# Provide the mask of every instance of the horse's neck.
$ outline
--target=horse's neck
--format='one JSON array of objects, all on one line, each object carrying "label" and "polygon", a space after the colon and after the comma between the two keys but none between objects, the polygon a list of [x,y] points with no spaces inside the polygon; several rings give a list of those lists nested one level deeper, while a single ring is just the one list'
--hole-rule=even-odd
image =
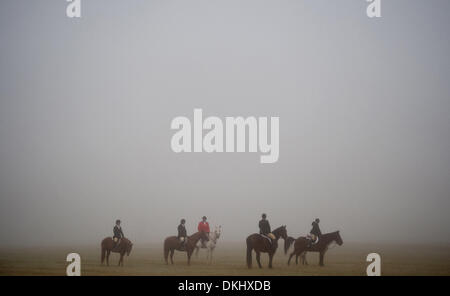
[{"label": "horse's neck", "polygon": [[201,236],[201,232],[198,232],[189,237],[194,243],[196,243],[200,240]]},{"label": "horse's neck", "polygon": [[124,246],[128,246],[130,243],[130,241],[128,239],[124,238],[122,238],[122,243]]},{"label": "horse's neck", "polygon": [[218,239],[218,235],[215,233],[213,233],[210,238],[211,242],[212,241],[215,245]]},{"label": "horse's neck", "polygon": [[271,233],[274,234],[276,242],[277,241],[280,239],[281,236],[282,235],[277,232],[278,229],[277,229],[273,232]]},{"label": "horse's neck", "polygon": [[322,240],[327,246],[332,243],[332,242],[336,240],[336,238],[332,235],[335,233],[329,233],[322,235],[321,240],[322,238]]}]

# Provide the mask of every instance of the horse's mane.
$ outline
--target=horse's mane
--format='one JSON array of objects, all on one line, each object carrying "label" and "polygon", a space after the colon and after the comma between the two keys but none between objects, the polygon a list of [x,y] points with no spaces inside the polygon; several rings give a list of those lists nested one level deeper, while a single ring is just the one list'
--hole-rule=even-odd
[{"label": "horse's mane", "polygon": [[[335,232],[326,233],[321,235],[323,241],[323,238],[327,238],[334,235],[338,234],[341,231],[333,231]],[[298,238],[307,239],[307,237],[305,236],[301,236]]]},{"label": "horse's mane", "polygon": [[128,239],[124,237],[123,239],[122,237],[122,241],[125,243],[126,243],[127,246],[132,245],[132,242]]},{"label": "horse's mane", "polygon": [[276,232],[280,230],[286,226],[281,226],[277,228],[272,231],[273,232],[271,233]]},{"label": "horse's mane", "polygon": [[322,237],[327,237],[338,234],[339,232],[340,231],[335,231],[333,232],[322,234]]},{"label": "horse's mane", "polygon": [[196,232],[189,236],[187,237],[189,238],[193,237],[199,234],[201,234],[201,232],[199,231],[197,232]]}]

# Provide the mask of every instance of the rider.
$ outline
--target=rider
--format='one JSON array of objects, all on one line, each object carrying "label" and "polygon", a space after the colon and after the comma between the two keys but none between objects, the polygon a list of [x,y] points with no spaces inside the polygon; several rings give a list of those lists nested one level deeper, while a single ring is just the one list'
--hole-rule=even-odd
[{"label": "rider", "polygon": [[262,215],[262,219],[259,221],[259,225],[260,233],[261,234],[268,237],[273,240],[275,239],[275,237],[271,232],[271,228],[269,222],[266,218],[267,218],[267,216],[264,212]]},{"label": "rider", "polygon": [[[209,237],[210,230],[209,223],[206,221],[208,217],[204,216],[202,217],[202,221],[199,222],[198,227],[198,231],[201,232],[205,232]],[[206,240],[203,238],[201,238],[201,248],[206,248]]]},{"label": "rider", "polygon": [[114,247],[116,247],[120,242],[123,237],[124,239],[124,234],[121,227],[121,222],[118,218],[116,221],[116,223],[113,229],[113,235]]},{"label": "rider", "polygon": [[312,222],[312,228],[310,232],[309,237],[308,247],[311,247],[312,243],[318,238],[322,235],[322,233],[319,227],[320,218],[316,218],[315,221]]},{"label": "rider", "polygon": [[181,219],[180,224],[178,227],[178,239],[180,240],[181,244],[181,248],[184,249],[187,242],[187,232],[185,226],[185,219]]}]

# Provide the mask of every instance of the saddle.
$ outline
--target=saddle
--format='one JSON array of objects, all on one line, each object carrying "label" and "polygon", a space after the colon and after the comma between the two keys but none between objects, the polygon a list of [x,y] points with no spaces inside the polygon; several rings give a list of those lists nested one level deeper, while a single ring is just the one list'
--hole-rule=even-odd
[{"label": "saddle", "polygon": [[319,239],[319,236],[315,235],[307,234],[306,238],[307,238],[309,242],[309,246],[311,246],[318,243]]},{"label": "saddle", "polygon": [[180,251],[185,251],[186,248],[184,247],[186,247],[187,239],[186,237],[180,237],[178,240],[180,244]]},{"label": "saddle", "polygon": [[266,234],[268,235],[262,234],[260,234],[262,237],[268,240],[270,244],[272,244],[274,239],[275,239],[275,236],[271,233]]},{"label": "saddle", "polygon": [[122,242],[122,239],[120,238],[114,237],[116,238],[113,238],[114,245],[111,251],[116,251]]}]

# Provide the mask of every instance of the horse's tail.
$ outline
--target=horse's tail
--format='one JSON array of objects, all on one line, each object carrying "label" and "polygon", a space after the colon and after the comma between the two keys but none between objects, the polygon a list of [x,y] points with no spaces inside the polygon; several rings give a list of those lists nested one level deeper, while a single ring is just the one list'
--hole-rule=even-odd
[{"label": "horse's tail", "polygon": [[247,245],[247,264],[248,268],[251,268],[252,266],[252,249],[253,249],[251,245],[251,240],[249,236],[246,241]]},{"label": "horse's tail", "polygon": [[169,250],[167,239],[164,242],[164,257],[166,264],[168,264],[168,260]]},{"label": "horse's tail", "polygon": [[102,242],[101,249],[101,263],[102,265],[105,259],[106,251],[106,249],[105,247]]},{"label": "horse's tail", "polygon": [[295,240],[293,237],[289,236],[288,237],[285,241],[284,248],[285,255],[286,253],[287,255],[287,252],[289,248]]}]

